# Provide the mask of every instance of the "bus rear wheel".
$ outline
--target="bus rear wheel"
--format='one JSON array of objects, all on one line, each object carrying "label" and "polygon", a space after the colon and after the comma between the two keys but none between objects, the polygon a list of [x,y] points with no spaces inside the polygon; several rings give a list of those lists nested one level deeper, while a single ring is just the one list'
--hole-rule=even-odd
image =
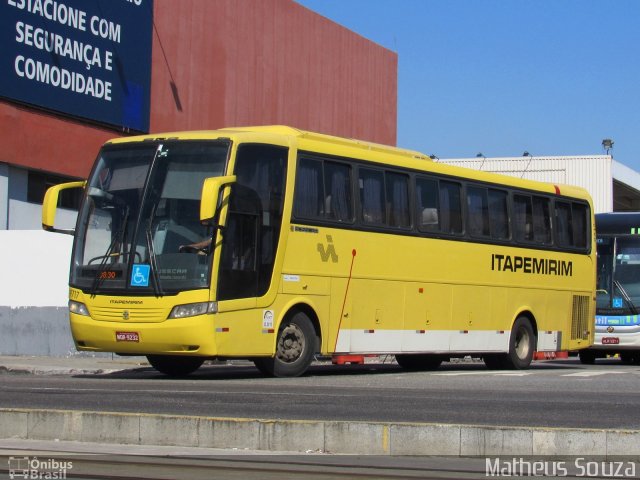
[{"label": "bus rear wheel", "polygon": [[522,316],[517,318],[512,328],[509,344],[509,352],[500,359],[504,369],[516,369],[514,370],[526,369],[530,366],[536,346],[536,338],[530,322],[528,318]]},{"label": "bus rear wheel", "polygon": [[505,362],[504,358],[507,356],[504,354],[488,354],[483,356],[483,360],[487,368],[493,370],[501,370],[505,368]]},{"label": "bus rear wheel", "polygon": [[204,358],[196,357],[162,355],[161,355],[147,355],[147,359],[153,368],[166,375],[174,377],[184,377],[196,371],[204,362]]},{"label": "bus rear wheel", "polygon": [[398,354],[394,356],[399,366],[406,370],[411,370],[415,371],[422,370],[434,370],[438,368],[444,359],[441,355],[427,354]]},{"label": "bus rear wheel", "polygon": [[270,358],[254,358],[254,363],[260,372],[267,375],[278,377],[295,377],[304,374],[313,360],[318,342],[317,336],[311,320],[304,312],[298,312],[283,321],[279,329],[275,356]]}]

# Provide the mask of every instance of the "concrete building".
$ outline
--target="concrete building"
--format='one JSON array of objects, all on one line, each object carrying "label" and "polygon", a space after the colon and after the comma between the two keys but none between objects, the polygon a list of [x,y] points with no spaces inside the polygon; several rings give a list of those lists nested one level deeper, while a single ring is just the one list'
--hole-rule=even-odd
[{"label": "concrete building", "polygon": [[285,124],[299,128],[393,145],[396,141],[397,55],[291,0],[135,0],[114,2],[110,0],[60,0],[43,8],[42,2],[0,2],[0,143],[0,229],[40,229],[40,203],[48,185],[86,177],[100,145],[112,137],[137,133],[176,131],[252,125]]},{"label": "concrete building", "polygon": [[[100,146],[109,138],[139,133],[205,129],[250,125],[285,124],[299,128],[393,145],[396,141],[397,55],[290,0],[58,0],[54,2],[0,2],[0,265],[7,274],[0,276],[0,355],[77,355],[68,327],[68,279],[72,236],[41,231],[41,201],[48,186],[73,179],[86,178]],[[57,211],[62,224],[71,225],[75,210]]]},{"label": "concrete building", "polygon": [[569,184],[579,186],[588,190],[593,198],[595,213],[618,211],[640,210],[640,174],[632,169],[613,159],[612,155],[572,156],[542,156],[500,157],[488,158],[481,156],[472,158],[443,159],[439,162],[473,169],[493,172],[523,178],[559,184]]}]

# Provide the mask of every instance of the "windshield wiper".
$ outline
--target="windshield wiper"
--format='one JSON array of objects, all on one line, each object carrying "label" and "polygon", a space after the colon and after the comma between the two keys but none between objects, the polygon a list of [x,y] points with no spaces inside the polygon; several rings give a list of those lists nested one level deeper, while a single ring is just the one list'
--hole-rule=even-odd
[{"label": "windshield wiper", "polygon": [[115,246],[119,244],[120,233],[124,230],[120,230],[115,234],[111,243],[102,258],[95,275],[90,292],[91,298],[95,297],[97,291],[100,287],[104,280],[104,273],[106,270],[110,259],[114,258],[120,254],[113,255],[113,251]]},{"label": "windshield wiper", "polygon": [[151,228],[150,221],[148,226],[145,230],[145,236],[149,255],[150,267],[153,278],[153,282],[154,292],[157,297],[165,295],[161,286],[157,263],[157,259],[155,251],[153,245],[153,241]]},{"label": "windshield wiper", "polygon": [[631,299],[631,298],[618,280],[614,280],[613,282],[615,286],[620,292],[623,298],[627,303],[629,307],[631,312],[635,315],[639,313],[638,312],[637,308]]},{"label": "windshield wiper", "polygon": [[122,246],[129,215],[129,207],[125,205],[125,211],[123,218],[122,228],[116,231],[111,242],[104,255],[103,255],[91,287],[90,292],[91,297],[93,298],[104,281],[104,272],[106,271],[109,261],[114,258],[124,255],[129,255],[131,252],[114,253],[116,246]]}]

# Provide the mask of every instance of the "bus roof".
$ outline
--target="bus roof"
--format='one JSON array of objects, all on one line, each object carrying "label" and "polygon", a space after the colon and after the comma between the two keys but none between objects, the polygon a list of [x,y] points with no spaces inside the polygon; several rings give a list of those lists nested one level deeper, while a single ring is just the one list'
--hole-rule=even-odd
[{"label": "bus roof", "polygon": [[233,127],[216,130],[188,131],[162,133],[118,138],[107,143],[118,143],[162,139],[197,139],[220,138],[222,133],[227,137],[251,137],[257,134],[278,137],[295,137],[299,140],[328,144],[339,145],[344,147],[383,153],[390,155],[432,161],[429,157],[419,152],[381,144],[308,131],[282,125],[265,126]]},{"label": "bus roof", "polygon": [[558,185],[454,166],[433,161],[430,157],[420,152],[354,139],[340,137],[308,131],[282,125],[234,127],[215,130],[187,131],[161,133],[112,139],[108,144],[118,144],[131,142],[167,140],[187,140],[227,138],[239,142],[273,143],[283,145],[291,145],[295,143],[298,149],[314,152],[319,152],[337,156],[342,156],[394,166],[436,173],[491,183],[495,183],[553,194],[559,194],[591,201],[586,190],[580,187],[565,185]]},{"label": "bus roof", "polygon": [[596,223],[596,234],[613,235],[629,235],[633,234],[632,229],[636,232],[640,231],[640,212],[611,212],[607,213],[600,213],[595,215]]}]

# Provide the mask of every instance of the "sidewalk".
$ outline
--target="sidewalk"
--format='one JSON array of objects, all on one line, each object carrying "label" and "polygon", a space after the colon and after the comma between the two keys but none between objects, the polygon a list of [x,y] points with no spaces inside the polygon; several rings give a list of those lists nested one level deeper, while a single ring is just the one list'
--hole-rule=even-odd
[{"label": "sidewalk", "polygon": [[90,374],[105,374],[127,369],[149,367],[146,358],[141,356],[131,357],[106,356],[94,357],[83,356],[63,357],[33,356],[6,356],[0,356],[0,374],[45,374],[49,375]]}]

